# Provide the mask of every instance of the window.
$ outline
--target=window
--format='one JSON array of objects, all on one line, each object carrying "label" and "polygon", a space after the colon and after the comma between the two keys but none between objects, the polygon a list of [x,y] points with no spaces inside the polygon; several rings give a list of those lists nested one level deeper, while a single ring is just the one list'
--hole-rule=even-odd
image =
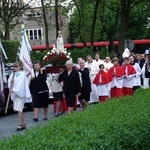
[{"label": "window", "polygon": [[29,13],[23,14],[23,18],[28,18],[37,17],[41,17],[42,15],[42,13],[40,12],[36,12],[32,13]]},{"label": "window", "polygon": [[42,29],[27,29],[26,32],[29,39],[30,40],[36,40],[43,39],[42,34]]}]

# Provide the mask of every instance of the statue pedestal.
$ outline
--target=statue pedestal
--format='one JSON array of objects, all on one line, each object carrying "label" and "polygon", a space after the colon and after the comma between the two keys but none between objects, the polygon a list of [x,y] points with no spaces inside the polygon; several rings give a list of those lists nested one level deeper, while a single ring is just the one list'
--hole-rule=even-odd
[{"label": "statue pedestal", "polygon": [[49,73],[60,73],[60,69],[61,69],[65,70],[66,68],[66,66],[47,66],[46,68],[46,72]]}]

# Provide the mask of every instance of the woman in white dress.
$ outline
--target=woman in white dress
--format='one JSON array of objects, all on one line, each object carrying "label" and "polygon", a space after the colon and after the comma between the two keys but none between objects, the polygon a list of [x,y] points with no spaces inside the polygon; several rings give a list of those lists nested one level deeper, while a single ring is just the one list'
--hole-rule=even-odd
[{"label": "woman in white dress", "polygon": [[22,71],[21,70],[21,64],[20,62],[16,62],[14,65],[14,71],[10,76],[8,80],[8,84],[10,89],[11,94],[11,98],[13,101],[13,109],[18,112],[19,121],[19,125],[17,129],[18,130],[22,130],[26,128],[26,126],[24,122],[23,112],[24,104],[24,103],[29,102],[31,102],[32,101],[30,92],[25,73]]}]

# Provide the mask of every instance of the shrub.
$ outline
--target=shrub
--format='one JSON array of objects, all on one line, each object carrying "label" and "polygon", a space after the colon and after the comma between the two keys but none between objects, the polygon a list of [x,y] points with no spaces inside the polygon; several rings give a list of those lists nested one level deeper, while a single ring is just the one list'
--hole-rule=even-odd
[{"label": "shrub", "polygon": [[61,117],[50,121],[45,125],[41,125],[35,128],[30,131],[26,131],[24,135],[16,135],[9,139],[0,142],[1,150],[7,149],[8,150],[23,150],[21,149],[28,150],[42,149],[47,150],[57,150],[61,149],[68,150],[85,150],[89,149],[94,150],[100,149],[101,150],[119,150],[123,149],[134,150],[144,150],[150,149],[150,141],[149,143],[150,135],[150,112],[149,114],[150,106],[150,89],[143,90],[139,89],[132,97],[123,97],[119,99],[113,99],[109,100],[105,103],[100,104],[92,106],[88,109],[84,111]]},{"label": "shrub", "polygon": [[30,54],[32,62],[36,61],[34,60],[39,60],[41,65],[42,66],[47,65],[47,63],[43,61],[43,57],[47,54],[47,51],[42,52],[44,51],[31,51]]},{"label": "shrub", "polygon": [[79,49],[75,48],[71,50],[67,50],[71,53],[71,58],[72,58],[74,63],[77,63],[77,58],[79,57],[83,57],[81,58],[86,59],[87,54],[88,55],[91,55],[93,58],[94,55],[93,50],[90,48],[89,48],[85,47],[87,48],[84,48],[80,49],[82,48]]},{"label": "shrub", "polygon": [[[91,55],[94,60],[94,55],[93,48],[90,48],[86,47],[82,49],[77,49],[75,48],[71,50],[67,50],[70,52],[71,52],[71,57],[75,63],[77,62],[77,58],[79,57],[83,57],[81,58],[86,59],[87,54],[88,55]],[[113,53],[111,52],[112,53],[108,53],[106,48],[104,47],[102,47],[98,50],[96,51],[100,53],[100,57],[101,59],[105,59],[106,56],[111,56],[109,57],[113,58]]]},{"label": "shrub", "polygon": [[8,59],[9,60],[5,60],[4,58],[4,62],[8,63],[9,62],[15,62],[16,60],[17,55],[18,51],[19,43],[20,42],[16,41],[4,40],[6,41],[2,41],[2,44],[6,52]]}]

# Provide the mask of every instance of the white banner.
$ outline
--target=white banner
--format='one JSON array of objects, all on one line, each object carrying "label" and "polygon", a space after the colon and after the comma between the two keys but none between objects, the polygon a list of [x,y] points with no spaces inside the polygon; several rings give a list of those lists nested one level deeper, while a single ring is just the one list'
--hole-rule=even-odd
[{"label": "white banner", "polygon": [[31,78],[34,78],[34,73],[32,64],[30,56],[30,49],[28,41],[25,39],[27,39],[26,34],[24,29],[24,34],[22,36],[21,48],[20,49],[19,58],[23,65],[24,70],[26,74],[27,80],[28,78],[28,83],[30,83]]}]

